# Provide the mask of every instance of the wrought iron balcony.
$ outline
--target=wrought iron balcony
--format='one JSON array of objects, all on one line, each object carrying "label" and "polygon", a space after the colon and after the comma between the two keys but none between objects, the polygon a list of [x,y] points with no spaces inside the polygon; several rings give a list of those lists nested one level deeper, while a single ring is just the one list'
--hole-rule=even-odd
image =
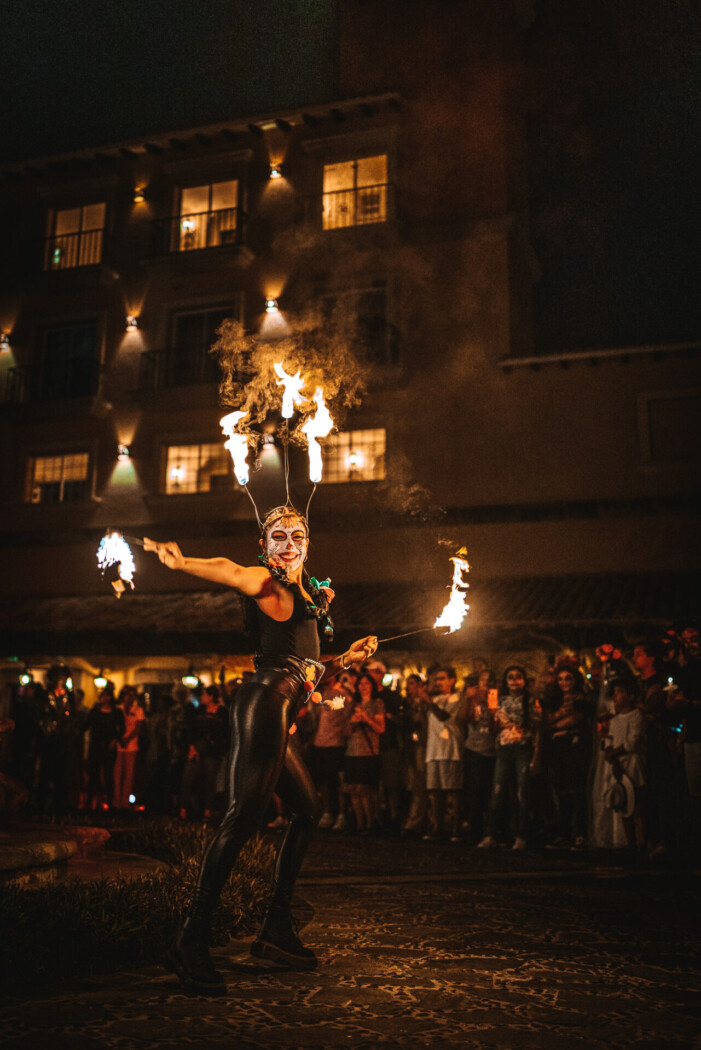
[{"label": "wrought iron balcony", "polygon": [[358,187],[325,193],[312,197],[302,198],[302,204],[304,219],[326,230],[363,226],[386,223],[393,213],[394,188],[392,184],[384,183],[370,186]]},{"label": "wrought iron balcony", "polygon": [[222,209],[182,215],[153,221],[156,254],[182,253],[210,248],[221,248],[242,244],[245,230],[246,214],[239,208]]},{"label": "wrought iron balcony", "polygon": [[4,381],[0,389],[0,400],[6,405],[94,396],[97,392],[100,372],[100,364],[97,360],[74,358],[63,360],[47,360],[43,366],[17,366],[9,368],[5,374]]},{"label": "wrought iron balcony", "polygon": [[73,233],[59,234],[46,238],[44,250],[44,270],[50,271],[95,266],[100,264],[103,260],[105,233],[103,228]]},{"label": "wrought iron balcony", "polygon": [[203,348],[167,348],[167,349],[144,351],[141,356],[140,364],[139,389],[153,390],[216,383],[221,379],[217,360]]}]

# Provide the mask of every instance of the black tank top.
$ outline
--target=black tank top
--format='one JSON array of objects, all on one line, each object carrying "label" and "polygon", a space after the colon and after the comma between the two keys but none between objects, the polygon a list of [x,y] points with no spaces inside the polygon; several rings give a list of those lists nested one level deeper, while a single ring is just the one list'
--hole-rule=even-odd
[{"label": "black tank top", "polygon": [[307,612],[305,601],[297,587],[290,588],[294,599],[293,612],[289,619],[281,622],[272,619],[263,612],[255,602],[250,602],[252,618],[257,628],[258,641],[256,667],[279,667],[286,657],[291,656],[301,660],[319,660],[320,648],[317,617]]}]

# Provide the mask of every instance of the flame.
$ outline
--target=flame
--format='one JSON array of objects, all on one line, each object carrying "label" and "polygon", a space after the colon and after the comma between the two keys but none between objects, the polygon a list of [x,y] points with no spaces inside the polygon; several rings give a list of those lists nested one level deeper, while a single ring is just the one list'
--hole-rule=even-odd
[{"label": "flame", "polygon": [[246,458],[248,450],[248,438],[246,434],[234,433],[235,428],[242,418],[249,414],[245,411],[234,411],[221,418],[220,425],[228,439],[225,443],[225,447],[230,451],[234,465],[234,472],[238,482],[243,486],[247,485],[249,478],[249,471]]},{"label": "flame", "polygon": [[322,467],[321,448],[316,438],[328,436],[333,426],[333,421],[324,402],[323,391],[322,387],[317,387],[313,399],[316,403],[317,410],[314,416],[310,416],[300,429],[307,436],[309,452],[309,470],[310,480],[316,484],[322,480]]},{"label": "flame", "polygon": [[107,533],[101,540],[97,553],[98,566],[103,573],[112,565],[118,565],[119,579],[111,582],[118,599],[126,589],[125,583],[129,583],[130,589],[134,589],[133,577],[135,572],[135,565],[130,547],[119,532],[113,531]]},{"label": "flame", "polygon": [[278,386],[283,385],[284,387],[282,410],[283,417],[287,419],[291,418],[294,412],[294,408],[303,404],[307,399],[301,395],[301,391],[305,384],[305,380],[302,378],[299,369],[293,377],[287,374],[283,367],[282,363],[276,363],[273,368],[279,378],[277,382]]},{"label": "flame", "polygon": [[450,559],[454,564],[452,586],[449,600],[442,612],[436,620],[434,627],[444,626],[449,628],[449,634],[459,629],[469,608],[465,600],[465,593],[470,585],[464,577],[471,570],[467,559],[467,549],[463,547]]}]

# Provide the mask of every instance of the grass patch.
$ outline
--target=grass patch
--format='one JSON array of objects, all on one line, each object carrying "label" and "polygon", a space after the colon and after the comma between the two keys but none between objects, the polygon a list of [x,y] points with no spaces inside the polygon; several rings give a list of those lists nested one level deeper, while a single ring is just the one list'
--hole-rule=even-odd
[{"label": "grass patch", "polygon": [[[164,820],[116,832],[114,845],[125,851],[153,856],[172,865],[168,870],[131,879],[108,878],[85,882],[73,877],[29,889],[3,884],[0,911],[0,971],[4,988],[24,987],[54,980],[103,974],[129,967],[159,962],[189,902],[206,842],[211,832],[199,826]],[[269,888],[274,847],[257,838],[244,848],[224,891],[215,915],[213,942],[221,945],[235,932],[251,927],[262,915]]]}]

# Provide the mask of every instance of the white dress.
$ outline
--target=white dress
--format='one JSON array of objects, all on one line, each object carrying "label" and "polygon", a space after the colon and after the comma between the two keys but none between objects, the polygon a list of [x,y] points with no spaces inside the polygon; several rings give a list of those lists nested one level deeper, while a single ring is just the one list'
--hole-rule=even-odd
[{"label": "white dress", "polygon": [[[621,767],[636,787],[642,786],[646,783],[645,776],[644,754],[646,721],[639,709],[635,708],[628,712],[617,714],[610,721],[609,734],[611,745],[614,749],[622,746],[626,753],[619,756],[618,760]],[[607,762],[609,774],[606,787],[610,786],[613,776],[611,764]]]},{"label": "white dress", "polygon": [[[644,717],[638,708],[628,712],[614,715],[611,720],[605,746],[623,747],[627,753],[619,756],[618,761],[625,774],[629,777],[634,786],[639,787],[645,783],[645,775],[643,754],[646,724]],[[607,790],[615,780],[612,765],[604,759],[602,751],[599,786],[601,793],[598,798],[600,817],[599,833],[607,841],[598,841],[594,844],[604,847],[616,849],[627,847],[627,841],[622,815],[607,808],[603,800]]]},{"label": "white dress", "polygon": [[[597,734],[594,738],[591,775],[590,816],[589,842],[592,847],[608,849],[615,848],[613,812],[604,804],[604,781],[608,767],[603,754],[604,743]],[[605,684],[601,685],[596,710],[597,718],[607,714],[613,715],[613,703],[609,698]]]}]

